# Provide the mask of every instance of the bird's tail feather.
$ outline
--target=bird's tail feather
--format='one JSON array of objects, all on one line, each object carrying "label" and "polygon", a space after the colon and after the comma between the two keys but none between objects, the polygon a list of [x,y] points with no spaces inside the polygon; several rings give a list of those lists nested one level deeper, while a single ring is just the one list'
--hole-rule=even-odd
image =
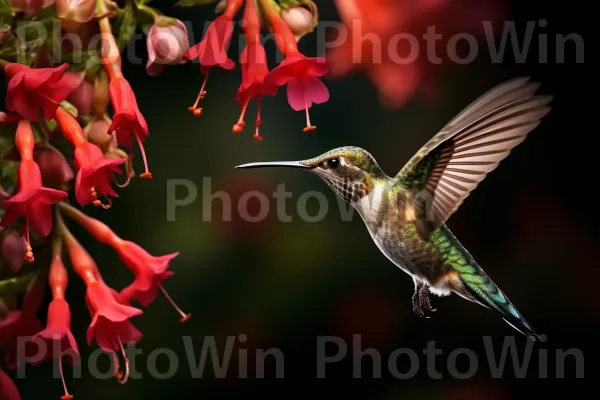
[{"label": "bird's tail feather", "polygon": [[510,325],[518,331],[535,340],[545,341],[544,337],[538,335],[527,321],[498,287],[481,268],[477,267],[471,274],[460,274],[460,279],[464,289],[475,301],[500,313],[504,320]]}]

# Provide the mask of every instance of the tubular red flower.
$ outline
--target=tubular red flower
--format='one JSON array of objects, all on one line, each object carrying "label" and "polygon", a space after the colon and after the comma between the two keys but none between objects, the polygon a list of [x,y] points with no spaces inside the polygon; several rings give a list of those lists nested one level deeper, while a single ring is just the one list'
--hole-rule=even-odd
[{"label": "tubular red flower", "polygon": [[202,109],[197,107],[200,100],[204,98],[206,94],[205,89],[211,68],[217,66],[227,70],[231,70],[235,67],[235,63],[228,57],[227,52],[233,32],[233,19],[243,4],[244,0],[227,0],[224,12],[211,23],[207,30],[205,35],[201,41],[192,47],[185,53],[184,60],[189,61],[199,58],[201,70],[205,77],[194,105],[188,108],[196,116],[200,116]]},{"label": "tubular red flower", "polygon": [[63,134],[75,147],[74,157],[77,170],[75,193],[78,202],[81,206],[92,203],[96,206],[110,207],[110,201],[108,205],[103,205],[99,199],[100,196],[109,197],[107,196],[118,197],[117,193],[113,189],[111,184],[114,180],[114,173],[122,173],[118,167],[126,160],[122,159],[111,159],[105,158],[101,149],[97,146],[86,141],[83,131],[77,120],[66,111],[61,108],[58,108],[55,116],[57,123]]},{"label": "tubular red flower", "polygon": [[109,88],[111,101],[115,112],[109,127],[109,133],[115,132],[118,144],[132,149],[132,137],[135,138],[140,148],[145,168],[145,172],[139,175],[142,178],[151,178],[152,176],[148,169],[148,165],[143,143],[149,134],[148,127],[146,122],[138,107],[134,92],[128,82],[122,77],[111,79]]},{"label": "tubular red flower", "polygon": [[43,187],[40,168],[33,160],[33,150],[34,146],[32,129],[28,121],[23,120],[19,122],[16,135],[16,145],[22,158],[17,171],[17,180],[18,190],[16,194],[3,203],[7,207],[0,223],[1,227],[11,227],[20,216],[25,218],[26,261],[33,262],[33,255],[30,244],[29,229],[30,224],[35,232],[42,236],[47,236],[50,232],[52,225],[52,211],[50,205],[55,204],[67,197],[67,192]]},{"label": "tubular red flower", "polygon": [[243,19],[245,28],[245,32],[248,44],[241,54],[242,81],[235,99],[243,109],[237,123],[233,126],[233,132],[237,133],[241,132],[245,125],[244,118],[250,101],[257,99],[257,116],[255,122],[255,133],[253,137],[258,140],[262,140],[259,131],[261,123],[261,115],[260,100],[261,96],[276,94],[279,85],[266,83],[264,79],[269,72],[266,53],[264,48],[260,42],[260,21],[258,11],[253,0],[247,0],[245,6]]},{"label": "tubular red flower", "polygon": [[136,329],[130,321],[130,318],[143,314],[141,310],[119,303],[115,296],[115,292],[106,285],[94,261],[89,254],[63,225],[62,233],[74,270],[82,279],[87,286],[86,301],[92,320],[86,334],[88,344],[95,340],[99,347],[105,351],[113,353],[115,362],[117,353],[121,353],[126,362],[126,370],[125,377],[119,372],[118,365],[115,365],[115,376],[121,380],[122,384],[127,379],[128,361],[124,350],[123,343],[130,343],[139,341],[142,337],[141,332]]},{"label": "tubular red flower", "polygon": [[[324,58],[316,57],[309,58],[300,53],[297,47],[295,36],[279,14],[266,4],[265,13],[270,23],[276,38],[277,45],[285,56],[285,60],[269,73],[264,79],[265,83],[280,86],[287,85],[288,102],[295,111],[305,110],[306,116],[306,124],[304,132],[317,129],[311,124],[309,110],[313,104],[319,104],[325,102],[329,99],[329,91],[319,78],[329,73],[331,69],[329,62]],[[264,6],[267,0],[261,0]]]},{"label": "tubular red flower", "polygon": [[79,361],[79,353],[77,344],[71,331],[71,314],[69,306],[64,297],[68,282],[68,277],[67,272],[62,260],[62,244],[60,240],[56,240],[53,246],[53,255],[50,268],[49,283],[52,291],[53,299],[50,304],[48,310],[47,324],[45,329],[35,336],[45,341],[47,349],[53,358],[58,358],[59,362],[59,369],[64,390],[64,394],[60,400],[67,400],[72,398],[67,389],[62,366],[62,360],[65,355],[70,355],[69,360],[71,364]]},{"label": "tubular red flower", "polygon": [[17,63],[12,63],[5,66],[5,71],[9,79],[8,88],[6,99],[6,105],[9,110],[14,111],[26,119],[34,122],[39,120],[40,111],[46,120],[52,119],[57,108],[60,102],[64,100],[75,89],[70,81],[62,79],[68,64],[64,64],[55,68],[45,68],[33,69],[23,64]]},{"label": "tubular red flower", "polygon": [[13,380],[0,368],[0,399],[5,400],[21,400],[19,392]]},{"label": "tubular red flower", "polygon": [[61,204],[61,212],[81,225],[97,240],[114,248],[121,260],[131,271],[135,276],[134,282],[120,293],[118,298],[121,303],[128,304],[133,300],[138,300],[145,307],[149,306],[155,299],[159,289],[182,317],[181,322],[187,321],[191,315],[183,312],[176,304],[162,285],[165,279],[173,275],[172,271],[168,271],[170,261],[180,253],[174,253],[158,257],[150,255],[147,251],[135,243],[121,239],[105,224],[98,220],[88,216],[67,204]]}]

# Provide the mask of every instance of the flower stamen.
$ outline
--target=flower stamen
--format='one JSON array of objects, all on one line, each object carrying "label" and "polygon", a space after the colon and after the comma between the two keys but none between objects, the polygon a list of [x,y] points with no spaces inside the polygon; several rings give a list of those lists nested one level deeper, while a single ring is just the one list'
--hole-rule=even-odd
[{"label": "flower stamen", "polygon": [[138,134],[134,134],[139,145],[143,160],[145,169],[144,173],[140,174],[140,178],[147,179],[151,179],[152,175],[149,171],[147,159],[144,147],[142,142]]},{"label": "flower stamen", "polygon": [[210,70],[209,68],[206,72],[202,85],[196,100],[193,106],[189,107],[188,106],[188,110],[192,112],[195,117],[200,116],[202,112],[202,108],[198,108],[198,105],[201,99],[202,100],[206,96],[207,92],[205,89],[209,76]]},{"label": "flower stamen", "polygon": [[24,258],[26,262],[31,263],[33,263],[35,260],[30,242],[29,225],[29,220],[26,216],[25,221],[25,240],[26,250]]},{"label": "flower stamen", "polygon": [[312,125],[310,120],[309,109],[306,96],[304,94],[304,98],[306,117],[306,126],[303,130],[304,132],[308,132],[317,129],[315,128],[317,127]]},{"label": "flower stamen", "polygon": [[188,321],[191,317],[191,313],[185,314],[181,309],[175,302],[171,297],[166,290],[162,285],[163,284],[159,284],[158,287],[166,298],[174,308],[182,317],[180,321],[180,323],[184,323]]},{"label": "flower stamen", "polygon": [[126,181],[122,184],[118,183],[115,178],[115,184],[120,188],[124,188],[128,186],[133,176],[133,161],[132,163],[133,156],[130,148],[129,150],[129,154],[126,160],[126,177],[127,175]]},{"label": "flower stamen", "polygon": [[62,397],[61,395],[61,400],[72,400],[74,396],[69,393],[67,387],[63,371],[62,358],[63,358],[62,354],[59,358],[59,370],[63,387],[64,391],[64,395]]},{"label": "flower stamen", "polygon": [[239,118],[237,122],[233,127],[233,133],[237,134],[241,132],[245,126],[246,124],[244,120],[247,109],[250,101],[250,97],[248,95],[248,98],[244,104]]},{"label": "flower stamen", "polygon": [[98,194],[95,189],[95,187],[91,187],[90,190],[91,194],[94,199],[91,203],[96,207],[101,207],[104,209],[110,209],[112,206],[112,200],[106,196],[104,196],[107,201],[107,203],[102,203],[102,201],[98,198]]},{"label": "flower stamen", "polygon": [[113,353],[113,360],[115,367],[115,377],[120,384],[124,384],[128,381],[130,372],[130,368],[129,361],[127,356],[122,342],[119,336],[117,336],[117,340],[118,340],[122,356],[124,361],[125,367],[125,371],[124,373],[120,371],[118,356]]},{"label": "flower stamen", "polygon": [[257,99],[257,116],[255,122],[255,133],[253,136],[253,138],[259,141],[262,141],[263,139],[259,132],[261,124],[262,124],[261,115],[261,99],[259,96]]}]

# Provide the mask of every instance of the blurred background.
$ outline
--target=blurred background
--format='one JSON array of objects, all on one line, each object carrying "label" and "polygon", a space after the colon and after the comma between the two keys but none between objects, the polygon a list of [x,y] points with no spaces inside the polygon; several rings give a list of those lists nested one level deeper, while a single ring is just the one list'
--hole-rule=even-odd
[{"label": "blurred background", "polygon": [[[360,72],[342,79],[327,79],[331,100],[310,110],[318,130],[303,134],[304,114],[289,109],[284,90],[263,102],[262,143],[252,139],[251,124],[238,137],[230,131],[240,112],[233,99],[240,81],[239,69],[212,73],[202,116],[195,119],[186,109],[194,100],[202,78],[197,63],[168,68],[159,78],[149,78],[141,64],[123,66],[152,132],[147,148],[154,177],[151,182],[137,180],[121,193],[110,213],[88,208],[88,212],[108,223],[120,236],[137,242],[155,255],[181,251],[171,266],[175,274],[164,286],[193,318],[184,325],[162,296],[133,323],[145,334],[134,368],[145,376],[121,386],[114,379],[96,380],[84,364],[82,379],[70,379],[69,388],[79,399],[176,398],[227,398],[284,396],[290,400],[311,397],[387,399],[509,399],[572,392],[595,377],[600,273],[595,188],[597,168],[596,79],[588,59],[595,50],[589,34],[583,2],[505,1],[507,19],[515,21],[521,38],[528,21],[545,20],[549,46],[549,63],[540,63],[538,35],[534,35],[526,62],[517,62],[510,51],[501,64],[492,63],[485,43],[474,63],[441,67],[436,96],[413,98],[398,110],[384,107],[370,81]],[[432,300],[439,311],[430,320],[421,319],[412,312],[413,281],[380,253],[357,215],[350,221],[342,221],[335,195],[316,176],[293,170],[234,170],[235,165],[253,161],[306,159],[343,145],[361,146],[371,152],[388,174],[393,176],[425,142],[476,97],[498,83],[521,75],[542,82],[541,92],[554,95],[553,110],[542,123],[472,194],[447,223],[453,232],[537,330],[548,336],[548,342],[535,344],[526,379],[516,379],[510,358],[502,380],[492,378],[482,336],[491,336],[498,353],[506,336],[514,336],[521,356],[527,341],[492,312],[454,296]],[[371,379],[372,362],[365,356],[362,379],[354,379],[351,350],[344,360],[327,366],[327,379],[317,379],[317,336],[338,336],[351,345],[353,334],[361,335],[363,348],[374,347],[383,356],[382,379]],[[198,363],[204,337],[214,336],[221,350],[228,336],[247,335],[246,343],[236,343],[227,379],[215,379],[209,359],[203,379],[192,379],[182,337],[192,336]],[[223,223],[221,200],[203,201],[202,192],[227,191],[235,203],[248,190],[262,191],[271,199],[269,217],[258,223],[244,222],[234,206],[231,221]],[[121,289],[133,278],[113,253],[73,226],[111,285]],[[24,399],[56,397],[59,381],[52,379],[52,364],[27,369],[27,380],[17,380]],[[188,179],[198,187],[197,201],[176,210],[175,221],[167,221],[167,181],[174,179]],[[395,379],[387,369],[387,357],[397,348],[409,348],[421,355],[419,373],[410,380]],[[73,332],[80,340],[84,361],[91,351],[82,341],[89,321],[82,284],[73,278],[69,289],[73,315]],[[446,364],[449,354],[456,348],[469,348],[478,355],[479,367],[474,378],[463,380],[450,376]],[[177,354],[179,369],[173,378],[163,380],[150,376],[147,367],[148,355],[157,348],[169,348]],[[319,191],[328,199],[329,211],[321,222],[302,221],[297,211],[298,197],[308,191]],[[285,356],[285,379],[276,379],[272,360],[267,361],[264,379],[255,379],[253,355],[256,349],[279,348]],[[193,23],[197,41],[205,21],[213,19],[213,8],[175,9],[167,1],[156,5],[167,14]],[[555,35],[576,33],[585,37],[586,64],[576,62],[574,47],[567,46],[564,63],[555,63]],[[566,360],[565,379],[556,379],[556,349],[578,348],[585,355],[585,379],[576,379],[573,358]],[[285,202],[292,222],[279,222],[272,193],[282,183],[294,195]],[[442,353],[435,364],[443,378],[430,378],[422,351],[431,340]],[[249,378],[238,378],[238,349],[248,349]],[[332,2],[319,0],[322,20],[339,20]],[[539,378],[540,349],[547,350],[548,378]],[[306,54],[316,54],[317,38],[309,36],[300,43]],[[167,357],[158,357],[159,372],[168,369]],[[313,199],[306,206],[312,216],[319,208]],[[144,60],[147,55],[139,41],[135,51]],[[408,358],[402,357],[399,371],[408,371]],[[457,363],[463,373],[467,368],[466,357]],[[202,182],[210,176],[210,188]],[[267,50],[273,59],[272,42]]]}]

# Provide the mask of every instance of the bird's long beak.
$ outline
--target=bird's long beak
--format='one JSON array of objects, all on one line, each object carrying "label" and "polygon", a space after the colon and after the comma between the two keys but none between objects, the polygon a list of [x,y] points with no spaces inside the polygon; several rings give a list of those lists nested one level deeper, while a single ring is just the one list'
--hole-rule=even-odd
[{"label": "bird's long beak", "polygon": [[257,168],[268,167],[287,167],[291,168],[312,169],[313,166],[305,164],[301,162],[295,161],[282,161],[280,162],[258,162],[245,164],[236,166],[236,168],[243,169]]}]

